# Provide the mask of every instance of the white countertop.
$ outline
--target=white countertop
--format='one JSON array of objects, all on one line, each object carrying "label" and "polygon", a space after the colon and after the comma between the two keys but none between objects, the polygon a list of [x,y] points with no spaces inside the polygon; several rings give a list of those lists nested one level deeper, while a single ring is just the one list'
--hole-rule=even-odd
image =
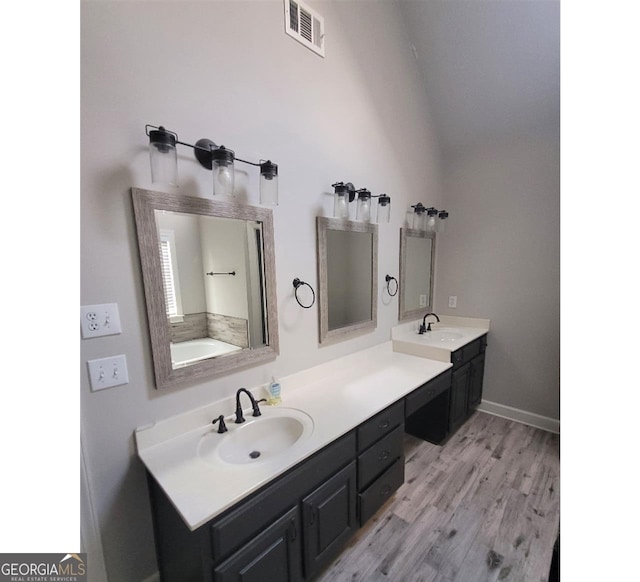
[{"label": "white countertop", "polygon": [[[490,320],[473,318],[446,316],[440,316],[440,323],[432,323],[432,329],[434,333],[427,332],[423,334],[418,334],[418,328],[421,321],[410,322],[396,326],[392,330],[392,342],[394,351],[425,358],[446,362],[451,362],[451,353],[487,333],[490,326]],[[441,330],[451,331],[460,336],[453,339],[442,340],[437,337],[437,332]],[[433,322],[433,317],[428,320]]]},{"label": "white countertop", "polygon": [[[195,454],[202,437],[218,430],[210,422],[222,413],[230,417],[235,407],[231,398],[155,423],[152,427],[137,429],[135,433],[138,453],[144,464],[165,492],[189,528],[194,530],[300,462],[433,378],[450,368],[452,363],[416,357],[395,351],[390,341],[279,379],[282,387],[282,407],[300,409],[312,417],[314,426],[311,436],[271,460],[245,465],[218,463],[214,466]],[[262,389],[250,389],[256,398],[263,397]],[[271,407],[261,405],[266,417]],[[226,434],[217,435],[224,440]],[[231,420],[228,428],[234,429]],[[251,422],[251,415],[244,415]]]}]

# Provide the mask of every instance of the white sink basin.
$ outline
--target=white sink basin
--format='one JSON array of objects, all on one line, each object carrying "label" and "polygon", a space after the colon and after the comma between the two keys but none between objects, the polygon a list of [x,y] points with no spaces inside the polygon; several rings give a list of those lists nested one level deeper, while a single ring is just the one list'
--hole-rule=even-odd
[{"label": "white sink basin", "polygon": [[214,429],[202,437],[198,445],[198,456],[206,461],[214,463],[222,462],[232,464],[249,464],[260,463],[271,460],[307,439],[313,432],[313,421],[309,415],[297,409],[279,407],[272,409],[263,406],[263,415],[259,417],[246,416],[246,422],[238,425],[228,420],[227,425],[229,429],[226,433],[220,434]]},{"label": "white sink basin", "polygon": [[425,332],[422,336],[425,342],[443,343],[450,342],[454,342],[462,338],[463,334],[458,330],[454,328],[440,328]]}]

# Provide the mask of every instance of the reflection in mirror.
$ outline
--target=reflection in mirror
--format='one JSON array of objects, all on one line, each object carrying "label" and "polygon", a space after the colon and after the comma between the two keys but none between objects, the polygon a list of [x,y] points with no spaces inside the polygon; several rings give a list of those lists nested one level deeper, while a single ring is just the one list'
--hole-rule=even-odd
[{"label": "reflection in mirror", "polygon": [[182,381],[225,373],[236,368],[265,361],[276,357],[278,348],[272,215],[270,210],[188,197],[134,189],[133,194],[157,385],[161,387],[174,385]]},{"label": "reflection in mirror", "polygon": [[400,285],[399,320],[415,319],[421,317],[432,308],[433,277],[435,254],[435,233],[429,233],[419,230],[400,228]]},{"label": "reflection in mirror", "polygon": [[377,225],[373,224],[317,217],[319,288],[320,343],[341,340],[376,328],[377,322]]}]

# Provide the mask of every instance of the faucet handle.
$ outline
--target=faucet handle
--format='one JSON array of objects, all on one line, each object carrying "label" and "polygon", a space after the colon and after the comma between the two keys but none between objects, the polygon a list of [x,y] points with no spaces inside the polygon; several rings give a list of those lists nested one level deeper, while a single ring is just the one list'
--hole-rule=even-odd
[{"label": "faucet handle", "polygon": [[254,401],[253,408],[253,416],[256,417],[261,416],[261,412],[259,408],[258,404],[262,402],[266,402],[268,400],[265,398],[263,398],[256,401]]},{"label": "faucet handle", "polygon": [[218,431],[216,431],[220,434],[221,434],[228,431],[224,419],[224,415],[220,415],[218,418],[213,420],[212,423],[213,424],[219,423]]}]

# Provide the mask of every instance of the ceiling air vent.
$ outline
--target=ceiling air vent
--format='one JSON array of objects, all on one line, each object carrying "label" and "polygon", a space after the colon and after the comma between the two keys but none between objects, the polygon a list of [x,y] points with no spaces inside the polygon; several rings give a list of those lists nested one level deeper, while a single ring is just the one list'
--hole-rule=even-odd
[{"label": "ceiling air vent", "polygon": [[285,12],[285,29],[286,33],[311,50],[324,57],[324,18],[317,13],[302,2],[295,0],[284,0]]}]

